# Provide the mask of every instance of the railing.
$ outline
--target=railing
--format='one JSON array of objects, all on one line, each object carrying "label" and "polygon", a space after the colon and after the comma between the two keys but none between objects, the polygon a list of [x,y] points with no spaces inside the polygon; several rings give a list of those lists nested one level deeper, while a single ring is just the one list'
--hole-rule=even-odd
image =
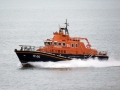
[{"label": "railing", "polygon": [[70,37],[71,40],[79,41],[80,39],[80,37]]},{"label": "railing", "polygon": [[21,47],[20,50],[21,51],[35,51],[40,48],[42,48],[42,46],[39,47],[27,45],[18,45]]},{"label": "railing", "polygon": [[91,50],[88,54],[90,55],[88,56],[89,58],[93,56],[93,50]]},{"label": "railing", "polygon": [[107,55],[107,51],[101,51],[100,50],[99,55]]},{"label": "railing", "polygon": [[[36,50],[40,51],[38,50],[44,47],[43,46],[35,47],[36,46],[24,45],[18,45],[21,47],[20,50],[21,51],[38,51]],[[56,55],[49,52],[44,52],[44,49],[43,51],[41,50],[40,52],[43,52],[50,55],[62,58],[67,59],[71,59],[69,57],[61,56],[61,54]],[[15,50],[16,52],[16,49]]]}]

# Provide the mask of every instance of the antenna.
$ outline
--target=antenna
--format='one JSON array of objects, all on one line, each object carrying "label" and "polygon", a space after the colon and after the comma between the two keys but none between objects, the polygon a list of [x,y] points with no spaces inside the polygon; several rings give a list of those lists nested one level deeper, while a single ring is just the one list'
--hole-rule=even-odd
[{"label": "antenna", "polygon": [[66,22],[65,25],[66,23],[65,34],[66,34],[70,35],[69,34],[67,27],[68,25],[67,20],[66,18]]}]

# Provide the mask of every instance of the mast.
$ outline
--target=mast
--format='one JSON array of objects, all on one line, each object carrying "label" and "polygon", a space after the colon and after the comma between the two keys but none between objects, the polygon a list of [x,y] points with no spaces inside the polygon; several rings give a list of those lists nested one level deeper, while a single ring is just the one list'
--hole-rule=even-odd
[{"label": "mast", "polygon": [[66,18],[66,22],[65,25],[66,23],[65,34],[66,34],[70,35],[69,34],[67,27],[68,25],[67,20]]}]

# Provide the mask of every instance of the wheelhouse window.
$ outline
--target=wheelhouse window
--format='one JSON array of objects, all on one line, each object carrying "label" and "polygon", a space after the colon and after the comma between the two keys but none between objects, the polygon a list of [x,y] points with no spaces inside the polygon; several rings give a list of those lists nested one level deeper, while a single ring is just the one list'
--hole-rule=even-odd
[{"label": "wheelhouse window", "polygon": [[52,42],[48,42],[48,45],[52,45]]},{"label": "wheelhouse window", "polygon": [[61,43],[58,43],[58,46],[61,46]]},{"label": "wheelhouse window", "polygon": [[66,46],[66,43],[63,43],[63,46]]},{"label": "wheelhouse window", "polygon": [[48,45],[52,45],[52,42],[44,42],[45,46]]},{"label": "wheelhouse window", "polygon": [[78,44],[76,44],[76,47],[78,47]]},{"label": "wheelhouse window", "polygon": [[47,42],[44,42],[45,47],[47,44]]},{"label": "wheelhouse window", "polygon": [[57,42],[54,42],[54,45],[57,45]]},{"label": "wheelhouse window", "polygon": [[71,44],[71,47],[74,47],[74,44]]}]

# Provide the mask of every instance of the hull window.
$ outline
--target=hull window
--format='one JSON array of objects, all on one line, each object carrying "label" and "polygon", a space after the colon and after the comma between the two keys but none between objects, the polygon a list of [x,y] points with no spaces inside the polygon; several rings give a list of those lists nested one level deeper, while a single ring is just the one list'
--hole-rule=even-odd
[{"label": "hull window", "polygon": [[58,53],[60,53],[60,50],[58,50]]},{"label": "hull window", "polygon": [[65,53],[66,53],[65,49],[64,52]]},{"label": "hull window", "polygon": [[61,50],[61,53],[63,53],[63,50]]}]

